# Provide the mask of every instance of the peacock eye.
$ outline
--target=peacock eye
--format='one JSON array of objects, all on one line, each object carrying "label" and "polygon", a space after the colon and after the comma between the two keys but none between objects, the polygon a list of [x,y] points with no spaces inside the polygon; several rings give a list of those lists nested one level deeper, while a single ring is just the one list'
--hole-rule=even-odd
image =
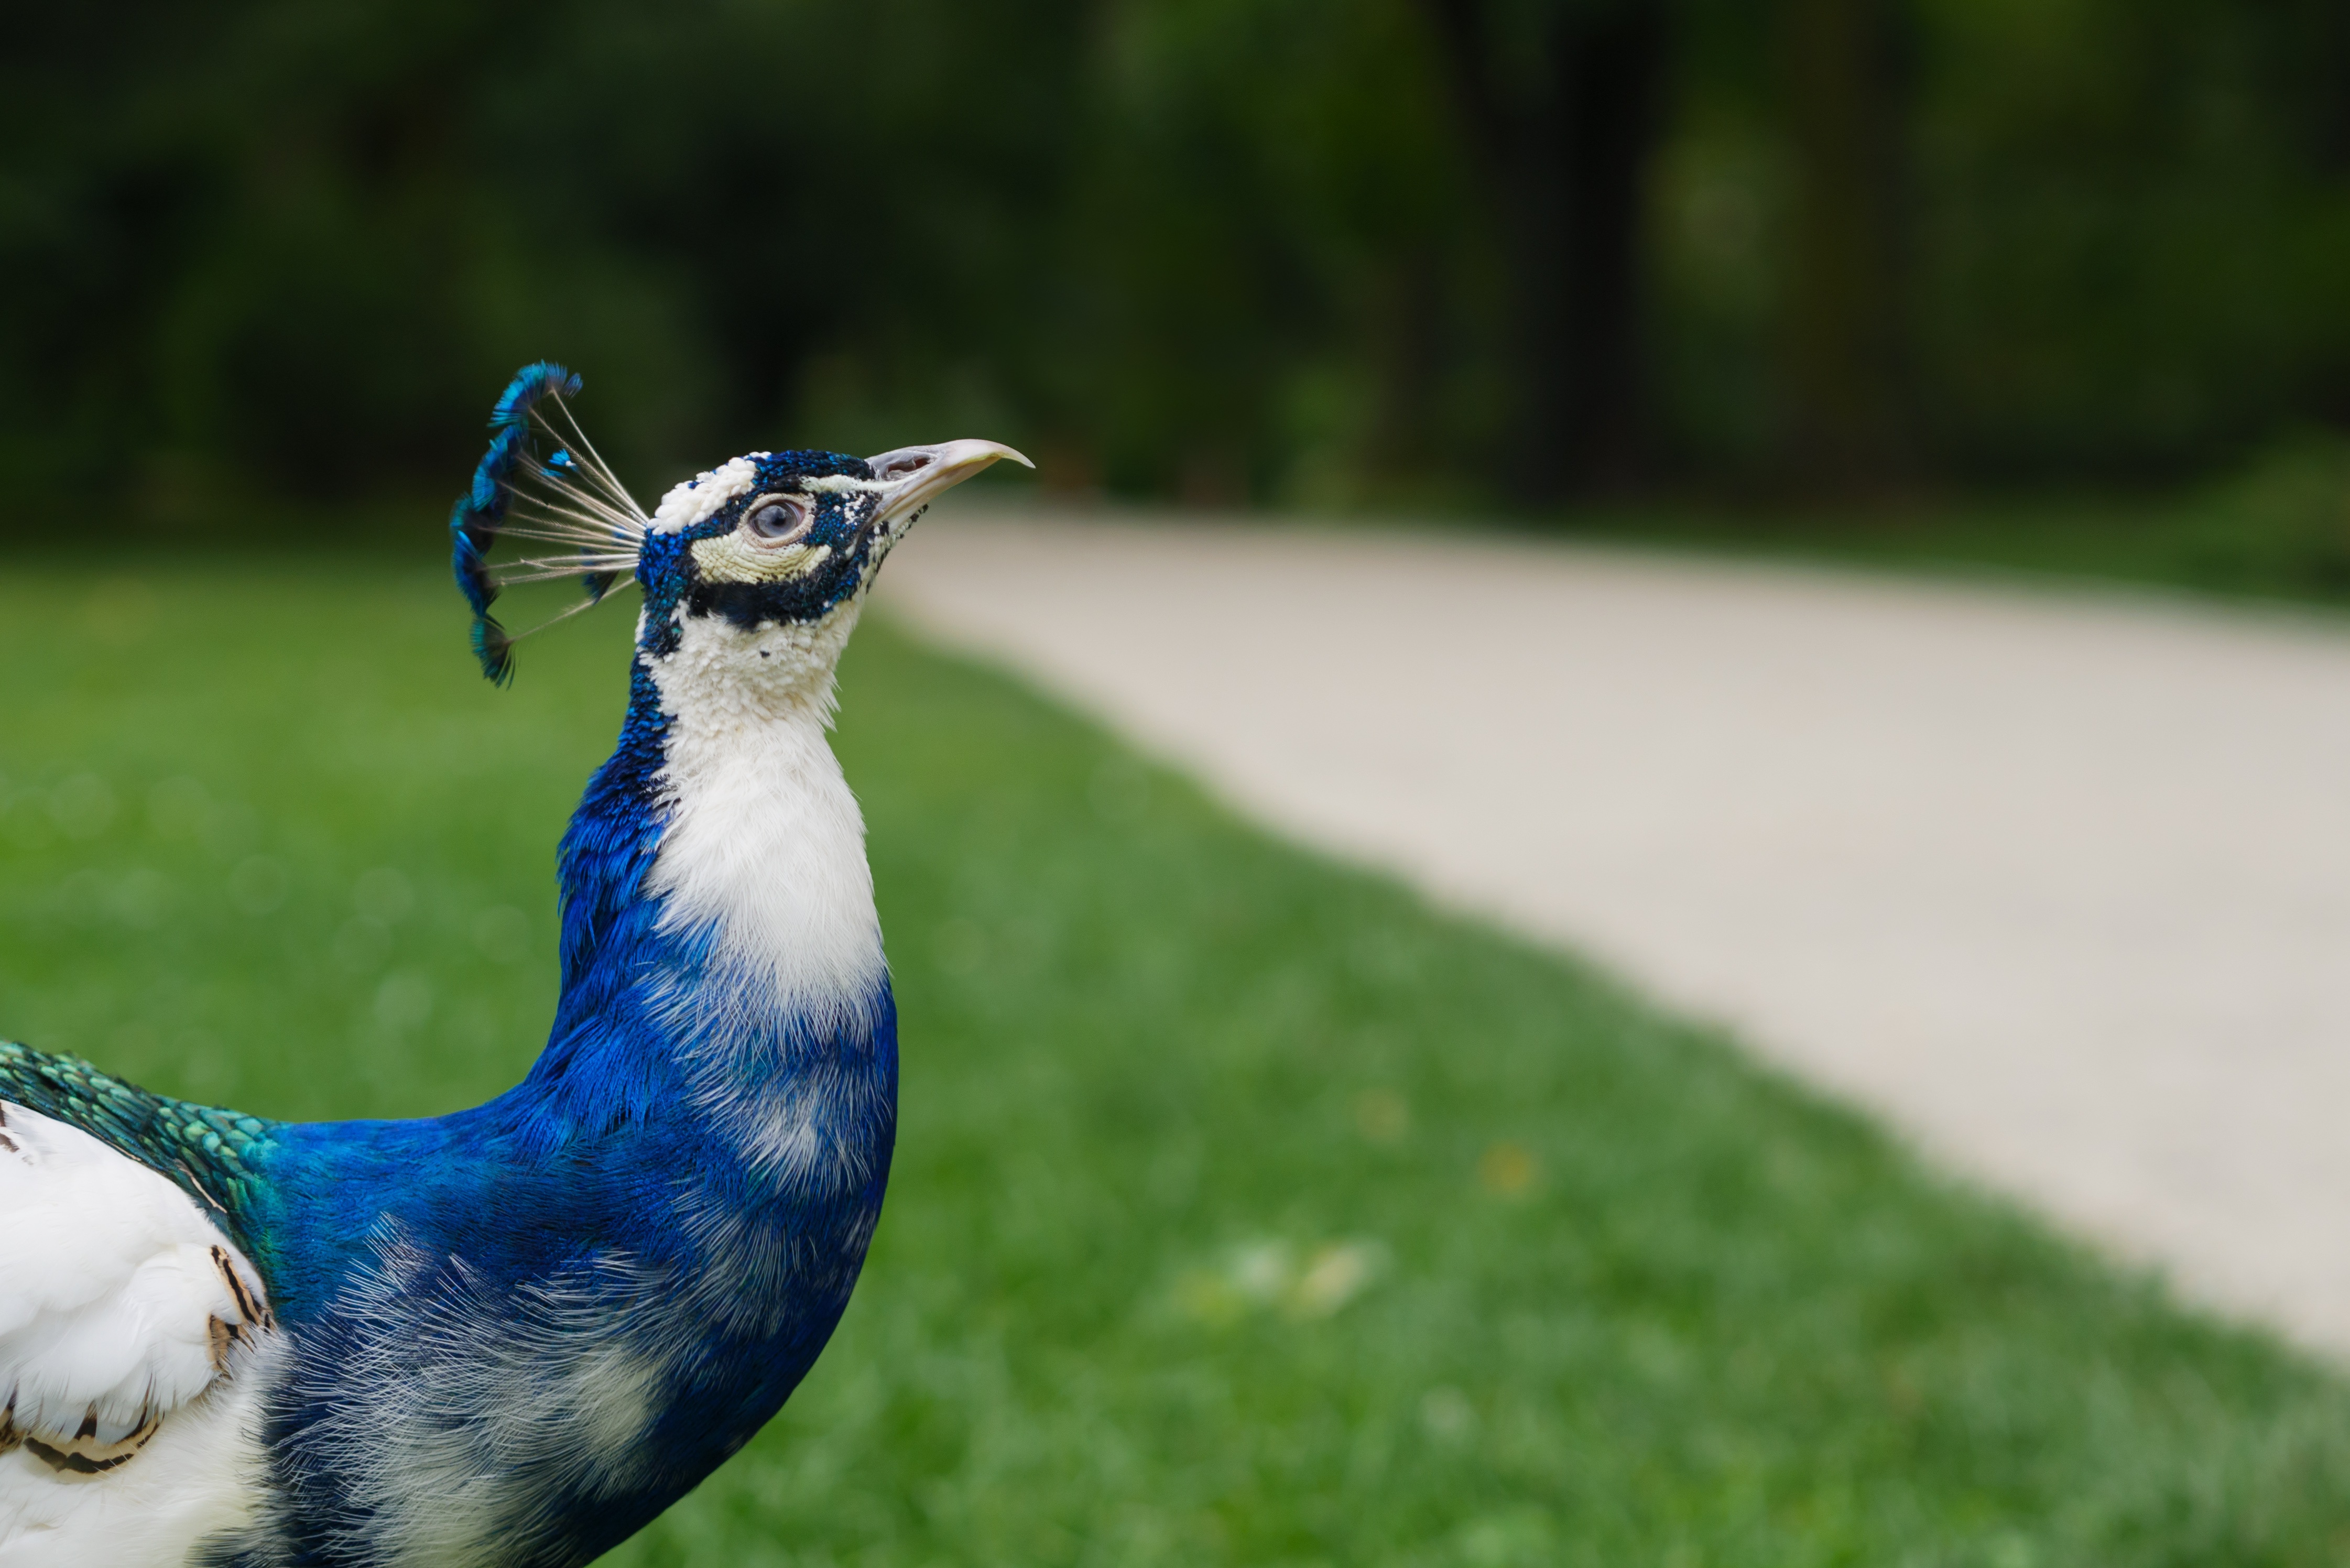
[{"label": "peacock eye", "polygon": [[768,496],[754,502],[745,514],[744,526],[753,536],[765,542],[782,543],[796,539],[806,532],[812,523],[812,511],[805,501],[795,497]]}]

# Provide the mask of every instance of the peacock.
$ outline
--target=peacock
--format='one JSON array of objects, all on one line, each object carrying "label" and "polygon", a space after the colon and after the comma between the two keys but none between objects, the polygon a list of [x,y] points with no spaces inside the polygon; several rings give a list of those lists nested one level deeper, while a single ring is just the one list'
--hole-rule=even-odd
[{"label": "peacock", "polygon": [[874,1232],[892,1161],[899,1070],[895,1011],[857,805],[828,744],[837,662],[884,557],[938,494],[1015,451],[966,440],[858,457],[813,450],[749,452],[675,486],[648,515],[587,440],[571,410],[580,379],[553,362],[524,369],[494,407],[489,448],[452,518],[453,561],[484,673],[508,681],[515,650],[494,607],[508,582],[578,577],[586,607],[633,582],[642,597],[618,746],[593,775],[560,843],[560,993],[547,1044],[522,1083],[482,1106],[425,1120],[287,1124],[149,1094],[77,1058],[0,1042],[0,1564],[6,1568],[545,1568],[586,1563],[639,1529],[740,1448],[792,1395],[840,1320]]}]

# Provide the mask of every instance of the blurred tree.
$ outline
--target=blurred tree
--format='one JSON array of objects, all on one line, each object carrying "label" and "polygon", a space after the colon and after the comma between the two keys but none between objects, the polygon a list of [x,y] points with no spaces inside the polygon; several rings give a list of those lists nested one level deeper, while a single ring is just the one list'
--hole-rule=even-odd
[{"label": "blurred tree", "polygon": [[1906,348],[1906,67],[1896,41],[1898,21],[1891,0],[1780,0],[1790,130],[1797,171],[1786,310],[1794,462],[1814,486],[1841,490],[1871,489],[1897,478],[1914,459]]},{"label": "blurred tree", "polygon": [[2183,473],[2350,409],[2350,10],[2334,0],[2040,0],[2029,7],[1942,0],[1013,0],[982,9],[920,0],[119,0],[0,11],[0,529],[70,516],[246,525],[258,502],[446,493],[471,460],[482,404],[514,363],[551,353],[582,365],[599,435],[649,491],[714,452],[788,441],[872,448],[948,429],[1035,442],[1054,483],[1198,500],[1554,502],[1648,477],[1719,484],[1774,474],[1834,490],[1930,471],[1963,479]]},{"label": "blurred tree", "polygon": [[2334,0],[2052,0],[2027,7],[1984,6],[1969,0],[1914,0],[1918,68],[1913,294],[1919,390],[1930,443],[1960,472],[1980,476],[2172,477],[2227,457],[2341,402],[2350,360],[2350,183],[2337,150],[2350,12]]},{"label": "blurred tree", "polygon": [[1640,472],[1646,444],[1641,248],[1647,164],[1657,142],[1667,30],[1665,12],[1654,0],[1562,0],[1532,7],[1493,0],[1426,0],[1440,36],[1489,205],[1507,252],[1510,276],[1508,336],[1514,369],[1515,407],[1509,470],[1519,498],[1537,504],[1626,484]]}]

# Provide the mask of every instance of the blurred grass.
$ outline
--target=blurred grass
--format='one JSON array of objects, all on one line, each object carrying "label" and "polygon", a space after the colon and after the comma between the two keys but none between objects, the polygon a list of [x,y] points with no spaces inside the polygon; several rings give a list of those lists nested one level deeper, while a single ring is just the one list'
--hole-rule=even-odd
[{"label": "blurred grass", "polygon": [[[781,1420],[699,1492],[614,1558],[628,1564],[939,1563],[2240,1564],[2339,1563],[2350,1551],[2350,1389],[2263,1337],[2207,1324],[2001,1206],[1922,1172],[1881,1136],[1589,973],[1254,835],[1191,791],[1009,683],[868,625],[850,656],[840,748],[864,802],[903,1011],[906,1088],[899,1172],[869,1270],[838,1339]],[[328,562],[182,564],[109,579],[22,566],[0,572],[0,1028],[155,1085],[281,1116],[425,1114],[482,1098],[523,1071],[551,1005],[553,843],[618,720],[626,614],[525,643],[517,687],[494,693],[468,668],[457,604],[434,574]]]}]

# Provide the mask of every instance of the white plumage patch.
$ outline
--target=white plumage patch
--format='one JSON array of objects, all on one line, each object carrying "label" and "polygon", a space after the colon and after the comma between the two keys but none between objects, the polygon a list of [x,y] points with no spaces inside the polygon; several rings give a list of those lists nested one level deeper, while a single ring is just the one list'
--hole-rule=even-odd
[{"label": "white plumage patch", "polygon": [[856,620],[859,600],[850,599],[819,621],[774,624],[745,631],[719,617],[684,617],[679,648],[650,665],[671,725],[662,783],[671,806],[649,888],[664,898],[663,924],[672,929],[712,929],[720,960],[781,1006],[816,1020],[865,1005],[886,971],[859,809],[826,738],[834,699],[834,668]]},{"label": "white plumage patch", "polygon": [[388,1227],[376,1239],[376,1261],[348,1282],[335,1310],[362,1330],[330,1366],[298,1367],[297,1376],[366,1393],[342,1401],[299,1436],[293,1462],[333,1471],[374,1508],[332,1542],[348,1560],[435,1568],[484,1568],[525,1557],[560,1520],[545,1510],[575,1488],[592,1497],[616,1495],[640,1484],[658,1456],[641,1442],[672,1366],[691,1351],[694,1329],[671,1281],[616,1255],[514,1288],[485,1288],[462,1266],[435,1286],[436,1260]]},{"label": "white plumage patch", "polygon": [[887,479],[862,479],[850,475],[816,475],[801,480],[800,488],[807,493],[883,493],[898,488],[898,481]]},{"label": "white plumage patch", "polygon": [[198,1541],[244,1518],[257,1477],[258,1447],[250,1427],[263,1364],[275,1340],[256,1272],[187,1197],[165,1179],[81,1131],[12,1105],[0,1105],[0,1563],[84,1568],[182,1562]]},{"label": "white plumage patch", "polygon": [[650,525],[652,532],[673,533],[706,521],[731,502],[748,492],[756,480],[755,461],[769,454],[762,452],[737,457],[667,491],[656,509]]}]

